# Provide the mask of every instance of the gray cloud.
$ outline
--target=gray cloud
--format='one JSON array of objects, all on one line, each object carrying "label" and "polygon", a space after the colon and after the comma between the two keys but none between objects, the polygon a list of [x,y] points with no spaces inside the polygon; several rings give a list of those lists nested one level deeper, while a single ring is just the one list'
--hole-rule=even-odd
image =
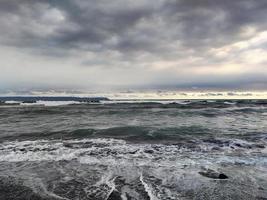
[{"label": "gray cloud", "polygon": [[[19,52],[23,51],[27,55],[41,59],[47,59],[55,64],[67,58],[73,58],[69,65],[75,64],[76,70],[84,70],[85,65],[96,70],[96,68],[132,68],[149,74],[145,75],[149,80],[148,84],[154,84],[155,78],[165,84],[169,80],[170,84],[197,84],[199,80],[206,79],[207,84],[217,85],[216,78],[207,78],[209,74],[196,73],[195,68],[204,67],[209,67],[213,69],[219,69],[229,65],[246,65],[248,69],[245,75],[242,71],[231,76],[236,78],[237,82],[230,80],[235,85],[239,85],[245,81],[249,84],[263,81],[253,77],[266,77],[267,72],[259,73],[263,67],[261,63],[251,64],[244,60],[245,55],[250,54],[250,50],[255,49],[266,51],[266,42],[254,43],[243,49],[235,49],[232,45],[241,41],[249,41],[266,30],[267,0],[227,0],[223,1],[217,0],[156,0],[152,2],[148,0],[117,0],[113,1],[101,0],[66,0],[62,1],[50,0],[1,0],[0,5],[0,49],[12,48]],[[139,80],[133,75],[131,82],[126,83],[114,77],[116,84],[131,84]],[[193,80],[181,82],[180,77],[185,77]],[[228,48],[227,52],[222,55],[222,48]],[[227,75],[218,74],[218,77],[224,79]],[[120,71],[119,76],[128,75]],[[156,71],[161,67],[167,70]],[[188,70],[181,74],[176,72]],[[216,76],[215,72],[211,73]],[[11,66],[15,68],[19,66]]]},{"label": "gray cloud", "polygon": [[[67,0],[63,2],[50,0],[43,0],[39,1],[25,0],[18,1],[14,0],[3,0],[1,3],[1,11],[2,25],[7,29],[1,29],[2,34],[7,37],[2,38],[2,42],[6,42],[10,45],[22,45],[33,47],[79,48],[83,50],[96,51],[104,49],[110,49],[123,52],[128,51],[146,51],[154,53],[155,49],[169,49],[169,42],[180,41],[183,45],[195,48],[202,47],[214,47],[218,45],[226,44],[230,41],[239,39],[239,34],[243,26],[252,25],[259,29],[266,29],[266,16],[267,2],[263,0],[255,1],[251,0],[223,1],[217,1],[205,0],[197,1],[187,0],[181,1],[177,0],[163,1],[158,0],[153,1],[153,5],[147,0],[134,2],[117,0],[111,3],[107,1],[81,1],[83,0],[73,1]],[[45,25],[49,29],[54,29],[48,33],[37,29],[41,27],[45,29]],[[64,21],[60,22],[59,17],[65,17]]]}]

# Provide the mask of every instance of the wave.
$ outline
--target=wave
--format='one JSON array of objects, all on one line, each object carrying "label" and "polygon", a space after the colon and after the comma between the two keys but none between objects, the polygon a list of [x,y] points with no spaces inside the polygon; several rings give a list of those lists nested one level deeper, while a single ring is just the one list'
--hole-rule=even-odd
[{"label": "wave", "polygon": [[15,106],[21,105],[22,106],[35,106],[39,105],[48,106],[55,106],[78,105],[89,105],[93,104],[100,105],[98,104],[111,105],[117,105],[115,104],[124,105],[128,105],[146,107],[159,107],[176,108],[174,107],[181,108],[203,108],[207,107],[218,108],[236,107],[251,106],[267,106],[267,100],[207,100],[157,100],[159,99],[151,100],[142,99],[130,100],[114,100],[103,98],[89,98],[67,97],[5,97],[6,101],[2,101],[4,97],[0,97],[0,105],[2,106],[6,105]]},{"label": "wave", "polygon": [[2,140],[18,139],[23,140],[29,139],[48,138],[53,139],[64,138],[68,139],[69,138],[112,138],[123,139],[128,141],[137,142],[161,142],[166,143],[175,141],[179,141],[188,140],[208,135],[213,135],[216,131],[200,126],[186,126],[161,128],[157,128],[137,126],[119,126],[117,127],[112,127],[104,129],[97,129],[89,128],[69,130],[50,131],[40,132],[35,132],[18,134],[5,136],[5,135],[1,136]]},{"label": "wave", "polygon": [[221,133],[222,130],[213,128],[209,128],[204,126],[198,125],[184,126],[186,125],[182,125],[175,127],[161,127],[139,126],[117,126],[106,128],[71,128],[59,130],[51,131],[35,131],[10,134],[6,133],[7,134],[2,133],[0,136],[0,140],[4,141],[7,140],[20,140],[51,139],[70,139],[93,138],[107,138],[122,139],[134,143],[163,143],[167,144],[174,143],[179,143],[188,142],[192,143],[199,142],[195,140],[203,139],[207,139],[220,136],[228,137],[241,138],[245,138],[251,141],[254,139],[258,140],[267,136],[264,132],[260,133],[256,133],[248,129],[237,130],[236,129],[234,133],[232,130],[225,130]]},{"label": "wave", "polygon": [[[182,165],[187,164],[193,160],[196,162],[205,162],[215,160],[218,162],[225,162],[229,158],[228,162],[235,163],[243,161],[248,164],[261,163],[265,165],[267,164],[267,159],[262,157],[267,154],[266,147],[262,145],[241,140],[227,140],[223,139],[207,140],[200,142],[197,144],[184,144],[186,143],[168,145],[162,144],[133,144],[120,139],[103,139],[91,139],[59,140],[53,140],[17,141],[0,143],[0,151],[1,149],[0,161],[16,162],[27,161],[48,161],[71,160],[77,160],[82,163],[93,164],[117,165],[116,160],[124,159],[124,164],[129,165],[133,162],[138,165],[145,165],[151,162],[151,164],[161,166],[170,165]],[[258,160],[258,156],[262,155],[261,160]]]},{"label": "wave", "polygon": [[[104,143],[128,144],[137,145],[145,144],[150,145],[173,145],[183,151],[198,152],[224,152],[241,151],[248,152],[258,150],[262,152],[266,152],[267,142],[266,134],[254,133],[248,133],[240,135],[227,134],[219,135],[216,130],[204,128],[200,126],[183,126],[176,128],[165,128],[153,129],[148,127],[130,126],[125,126],[123,127],[116,127],[104,129],[78,129],[66,131],[60,131],[37,133],[33,133],[2,137],[3,144],[9,144],[4,142],[6,141],[19,140],[18,144],[23,144],[24,141],[34,141],[38,141],[43,138],[48,144],[48,140],[85,141],[95,141],[99,143],[99,141],[104,141]],[[65,143],[70,146],[73,147],[73,144]],[[57,144],[53,148],[57,148]],[[79,148],[83,147],[81,144]]]}]

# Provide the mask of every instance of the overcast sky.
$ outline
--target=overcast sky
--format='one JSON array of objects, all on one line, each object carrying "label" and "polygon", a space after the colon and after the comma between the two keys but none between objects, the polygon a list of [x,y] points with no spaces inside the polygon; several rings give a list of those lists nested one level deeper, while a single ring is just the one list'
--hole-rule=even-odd
[{"label": "overcast sky", "polygon": [[175,87],[180,88],[255,89],[267,89],[267,0],[261,0],[100,0],[0,0],[0,90],[35,89],[56,89],[60,88],[77,89],[107,88],[112,87],[135,88],[154,88]]}]

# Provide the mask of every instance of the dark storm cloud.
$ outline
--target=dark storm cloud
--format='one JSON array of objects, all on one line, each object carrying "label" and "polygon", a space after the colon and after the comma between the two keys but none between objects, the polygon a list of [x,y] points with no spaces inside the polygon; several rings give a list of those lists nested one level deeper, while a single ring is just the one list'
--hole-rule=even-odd
[{"label": "dark storm cloud", "polygon": [[[93,0],[87,1],[81,0],[75,1],[67,0],[63,1],[43,0],[38,1],[28,0],[3,0],[0,2],[1,18],[1,33],[2,37],[1,42],[8,45],[23,46],[35,48],[55,48],[75,48],[90,51],[100,51],[104,49],[109,49],[125,53],[129,52],[142,51],[153,53],[172,50],[171,43],[178,41],[185,47],[196,48],[208,48],[226,44],[231,41],[238,39],[241,28],[248,25],[252,25],[259,29],[266,29],[267,3],[265,0],[252,1],[254,0],[219,1],[209,0],[169,0],[163,1],[157,0],[152,2],[147,0],[139,1],[105,1]],[[51,16],[48,20],[44,19],[45,14],[49,15],[54,9],[64,17],[64,21],[61,22]],[[48,30],[54,22],[54,26],[50,33],[44,33],[38,32],[38,26],[48,26]]]}]

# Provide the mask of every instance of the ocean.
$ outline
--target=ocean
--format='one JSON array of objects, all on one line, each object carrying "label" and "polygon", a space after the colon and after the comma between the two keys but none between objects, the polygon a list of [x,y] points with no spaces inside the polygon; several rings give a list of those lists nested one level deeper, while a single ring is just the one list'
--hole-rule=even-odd
[{"label": "ocean", "polygon": [[0,103],[0,200],[55,200],[59,199],[72,200],[169,200],[187,200],[194,199],[209,200],[237,199],[258,200],[267,199],[267,100],[136,100],[118,100],[96,99],[92,100],[63,99],[64,101],[49,99],[35,99],[22,102],[5,99],[10,101]]}]

